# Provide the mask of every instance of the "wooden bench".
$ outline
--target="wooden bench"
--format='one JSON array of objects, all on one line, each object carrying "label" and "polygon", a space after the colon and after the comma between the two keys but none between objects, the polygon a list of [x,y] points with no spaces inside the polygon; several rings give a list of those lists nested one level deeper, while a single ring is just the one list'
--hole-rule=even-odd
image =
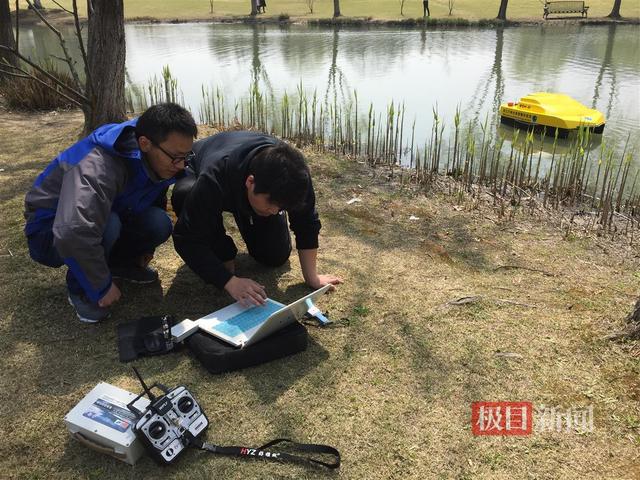
[{"label": "wooden bench", "polygon": [[582,17],[587,17],[588,6],[585,6],[585,1],[545,1],[543,18],[547,19],[548,15],[555,14],[580,13]]}]

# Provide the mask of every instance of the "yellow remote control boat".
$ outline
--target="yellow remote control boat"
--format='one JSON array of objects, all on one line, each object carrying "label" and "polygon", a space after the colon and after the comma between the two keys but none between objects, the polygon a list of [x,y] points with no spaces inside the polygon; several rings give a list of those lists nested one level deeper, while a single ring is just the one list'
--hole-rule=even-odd
[{"label": "yellow remote control boat", "polygon": [[581,128],[587,128],[598,135],[603,132],[605,124],[605,118],[603,114],[596,110],[588,108],[567,95],[561,94],[538,92],[522,97],[518,103],[511,102],[502,104],[499,111],[502,123],[523,129],[539,131],[546,129],[548,135],[554,135],[557,128],[559,136],[564,137],[571,131]]}]

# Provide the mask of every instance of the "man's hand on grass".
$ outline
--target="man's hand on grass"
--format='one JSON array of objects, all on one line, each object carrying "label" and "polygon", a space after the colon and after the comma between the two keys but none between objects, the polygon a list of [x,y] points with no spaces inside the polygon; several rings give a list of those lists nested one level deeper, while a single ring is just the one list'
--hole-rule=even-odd
[{"label": "man's hand on grass", "polygon": [[331,285],[330,291],[335,290],[335,285],[341,284],[344,282],[341,278],[334,275],[326,274],[321,274],[307,281],[308,286],[316,290],[326,285]]}]

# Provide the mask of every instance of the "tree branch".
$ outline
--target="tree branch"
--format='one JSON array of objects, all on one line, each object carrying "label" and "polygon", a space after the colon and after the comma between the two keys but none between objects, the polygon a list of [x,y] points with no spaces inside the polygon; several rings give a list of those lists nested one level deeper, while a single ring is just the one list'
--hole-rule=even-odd
[{"label": "tree branch", "polygon": [[11,67],[15,69],[24,74],[25,75],[19,75],[14,73],[6,72],[7,74],[18,77],[24,78],[31,79],[41,84],[76,105],[80,108],[83,107],[81,103],[62,92],[56,89],[31,73],[19,67],[13,66]]},{"label": "tree branch", "polygon": [[494,271],[502,270],[503,269],[507,270],[516,269],[520,269],[541,273],[546,276],[556,277],[557,275],[553,273],[538,269],[526,267],[525,266],[513,265],[501,265],[494,269]]},{"label": "tree branch", "polygon": [[26,0],[27,3],[47,26],[47,27],[57,35],[60,44],[63,51],[72,76],[76,87],[78,90],[82,90],[82,86],[79,77],[75,68],[73,64],[73,60],[70,55],[66,47],[66,43],[61,33],[50,23],[48,21],[40,11],[34,7],[30,0]]},{"label": "tree branch", "polygon": [[55,0],[51,0],[54,4],[61,8],[65,12],[70,14],[73,15],[73,12],[69,10],[63,6]]},{"label": "tree branch", "polygon": [[[18,51],[8,47],[4,45],[0,45],[0,50],[2,50],[10,52],[17,56],[20,59],[33,68],[41,73],[57,85],[74,95],[87,104],[91,104],[88,98],[80,92],[70,87],[55,77],[38,65],[23,55]],[[25,72],[28,74],[30,72]]]},{"label": "tree branch", "polygon": [[84,65],[86,79],[85,92],[89,97],[93,97],[93,83],[90,71],[88,59],[84,45],[82,34],[82,29],[80,24],[77,6],[77,0],[73,0],[73,12],[76,35],[78,39],[79,46],[81,53]]},{"label": "tree branch", "polygon": [[62,57],[52,54],[50,54],[50,57],[55,58],[55,59],[60,61],[66,63],[66,59]]},{"label": "tree branch", "polygon": [[0,69],[0,74],[15,77],[20,78],[24,78],[28,79],[31,78],[31,77],[27,75],[14,73],[3,69]]},{"label": "tree branch", "polygon": [[15,1],[16,11],[16,20],[15,47],[17,51],[19,44],[19,5],[18,0]]},{"label": "tree branch", "polygon": [[19,66],[18,65],[14,65],[8,62],[9,61],[5,58],[2,58],[2,62],[0,62],[0,65],[11,68],[11,69],[20,70]]}]

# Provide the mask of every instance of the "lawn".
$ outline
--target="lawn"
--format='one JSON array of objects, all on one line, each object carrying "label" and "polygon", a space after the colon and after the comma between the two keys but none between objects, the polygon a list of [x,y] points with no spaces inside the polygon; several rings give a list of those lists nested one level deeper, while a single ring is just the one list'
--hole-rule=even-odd
[{"label": "lawn", "polygon": [[[210,375],[185,351],[135,362],[147,379],[172,385],[185,384],[194,392],[212,422],[207,439],[215,443],[257,445],[279,436],[334,445],[343,453],[343,467],[335,474],[292,466],[215,457],[191,451],[175,467],[161,468],[146,457],[133,467],[91,451],[70,438],[62,418],[96,383],[104,381],[135,392],[139,388],[129,365],[118,362],[115,327],[120,322],[145,315],[167,313],[193,318],[230,303],[229,297],[205,285],[183,265],[169,241],[157,251],[153,264],[159,271],[162,284],[146,287],[123,285],[123,301],[114,309],[113,318],[93,327],[79,323],[66,301],[63,269],[49,269],[30,261],[22,233],[24,194],[35,176],[57,152],[76,139],[82,122],[79,113],[16,114],[0,110],[0,206],[3,212],[0,222],[0,350],[2,357],[0,419],[0,477],[38,479],[224,478],[475,479],[553,478],[574,479],[635,478],[640,474],[640,350],[635,343],[615,343],[603,337],[619,329],[639,290],[638,247],[601,238],[580,238],[547,224],[544,217],[517,215],[514,223],[499,217],[491,207],[468,197],[456,202],[436,191],[426,192],[395,176],[340,158],[308,151],[322,222],[320,270],[341,275],[346,282],[320,305],[336,324],[331,328],[310,327],[310,347],[301,354],[243,371],[217,376]],[[594,431],[537,431],[525,437],[478,437],[471,434],[472,401],[531,401],[535,407],[593,408]],[[286,302],[306,293],[297,261],[275,271],[262,269],[241,252],[238,269],[265,284],[271,297]]]},{"label": "lawn", "polygon": [[[206,19],[214,17],[248,15],[250,11],[250,0],[213,0],[213,13],[210,12],[210,2],[205,0],[125,0],[125,14],[127,18],[147,17],[164,20],[179,19]],[[453,5],[452,16],[472,20],[496,18],[501,0],[480,1],[476,0],[430,0],[430,10],[433,18],[449,17],[449,4]],[[327,18],[333,16],[333,0],[267,0],[266,16],[276,16],[286,14],[295,19]],[[341,14],[347,17],[372,17],[378,19],[400,19],[400,0],[342,0],[341,5]],[[507,13],[509,19],[542,19],[542,2],[538,0],[511,0]],[[602,17],[608,15],[613,4],[613,0],[587,0],[590,17]],[[422,17],[422,0],[405,0],[404,5],[404,18]],[[621,15],[628,17],[640,17],[640,2],[626,0],[622,2]],[[50,0],[42,0],[43,6],[51,8],[59,8]],[[71,6],[71,0],[60,0],[60,5]],[[82,9],[87,2],[78,2]],[[310,13],[309,4],[313,4],[313,13]],[[21,4],[26,7],[26,2],[21,0]]]}]

